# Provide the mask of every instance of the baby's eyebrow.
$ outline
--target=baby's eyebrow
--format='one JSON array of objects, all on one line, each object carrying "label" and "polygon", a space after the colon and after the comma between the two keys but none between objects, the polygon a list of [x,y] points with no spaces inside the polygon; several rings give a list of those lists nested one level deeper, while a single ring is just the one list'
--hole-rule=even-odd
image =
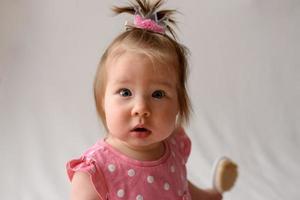
[{"label": "baby's eyebrow", "polygon": [[173,84],[172,84],[168,81],[157,81],[156,85],[157,84],[158,85],[162,85],[169,88],[173,88]]},{"label": "baby's eyebrow", "polygon": [[[152,80],[151,83],[152,81],[153,85],[158,86],[163,86],[171,89],[172,87],[173,89],[173,85],[170,81],[162,80],[164,81],[156,80]],[[128,78],[130,79],[118,79],[114,81],[114,83],[120,85],[132,83],[132,79]]]},{"label": "baby's eyebrow", "polygon": [[131,82],[131,80],[129,79],[118,79],[113,82],[116,84],[126,84]]}]

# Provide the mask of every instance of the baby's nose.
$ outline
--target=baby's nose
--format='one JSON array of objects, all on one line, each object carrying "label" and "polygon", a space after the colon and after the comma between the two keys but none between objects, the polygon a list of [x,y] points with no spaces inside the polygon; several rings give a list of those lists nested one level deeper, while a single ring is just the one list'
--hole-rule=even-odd
[{"label": "baby's nose", "polygon": [[137,102],[136,100],[135,104],[132,109],[132,116],[145,117],[149,117],[151,112],[150,113],[150,109],[147,102],[144,98],[139,98],[141,99],[137,99]]}]

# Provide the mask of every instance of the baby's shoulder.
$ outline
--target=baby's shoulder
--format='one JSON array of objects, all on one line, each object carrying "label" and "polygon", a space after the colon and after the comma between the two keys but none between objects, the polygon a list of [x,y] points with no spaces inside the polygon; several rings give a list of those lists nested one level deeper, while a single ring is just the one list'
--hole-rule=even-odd
[{"label": "baby's shoulder", "polygon": [[[70,181],[73,181],[72,180],[76,172],[79,177],[83,178],[89,176],[92,183],[97,191],[97,192],[101,197],[105,197],[107,193],[107,191],[106,180],[101,167],[101,162],[102,164],[105,153],[104,155],[105,150],[101,144],[101,142],[97,142],[97,143],[90,147],[78,158],[73,159],[67,162],[67,173]],[[78,172],[84,172],[82,173],[77,173]],[[86,179],[82,179],[80,180],[84,180]]]},{"label": "baby's shoulder", "polygon": [[99,140],[93,145],[85,150],[81,156],[81,159],[86,161],[90,163],[90,162],[94,163],[97,167],[101,168],[101,166],[109,161],[112,157],[111,151],[109,147],[108,149],[106,142],[105,144],[104,140]]},{"label": "baby's shoulder", "polygon": [[171,142],[174,143],[179,144],[177,145],[182,146],[191,145],[191,141],[187,134],[186,133],[184,129],[185,128],[179,127],[178,127],[171,136],[170,139]]},{"label": "baby's shoulder", "polygon": [[182,127],[178,127],[180,128],[177,128],[170,138],[169,140],[171,144],[171,148],[178,150],[178,151],[183,158],[184,158],[185,162],[186,162],[190,154],[191,148],[191,141],[190,139],[183,128]]}]

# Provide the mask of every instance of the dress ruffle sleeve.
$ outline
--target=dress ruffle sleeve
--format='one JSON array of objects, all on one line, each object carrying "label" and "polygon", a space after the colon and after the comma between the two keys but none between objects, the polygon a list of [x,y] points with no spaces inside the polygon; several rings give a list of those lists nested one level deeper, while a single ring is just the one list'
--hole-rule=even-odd
[{"label": "dress ruffle sleeve", "polygon": [[107,188],[105,182],[104,176],[100,168],[98,168],[94,159],[86,156],[83,156],[78,159],[74,159],[68,162],[67,163],[66,167],[68,176],[70,181],[72,181],[73,177],[76,172],[84,172],[89,174],[94,187],[98,194],[101,200],[106,200],[108,195]]},{"label": "dress ruffle sleeve", "polygon": [[190,154],[191,150],[191,141],[190,139],[185,132],[185,130],[184,129],[180,127],[177,131],[179,131],[175,134],[175,138],[177,145],[178,143],[177,147],[179,150],[179,151],[183,158],[185,163],[186,163]]}]

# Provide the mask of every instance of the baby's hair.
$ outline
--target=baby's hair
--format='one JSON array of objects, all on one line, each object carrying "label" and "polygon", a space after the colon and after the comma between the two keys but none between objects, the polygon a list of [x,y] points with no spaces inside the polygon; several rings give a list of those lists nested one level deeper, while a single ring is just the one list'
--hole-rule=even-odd
[{"label": "baby's hair", "polygon": [[174,39],[176,39],[176,35],[174,30],[173,30],[172,26],[176,26],[176,21],[171,17],[178,11],[169,9],[162,10],[158,10],[164,2],[163,0],[158,0],[152,4],[150,0],[135,0],[135,2],[131,2],[129,6],[120,7],[116,6],[115,5],[112,9],[116,14],[127,13],[134,15],[136,14],[140,14],[143,18],[147,19],[151,19],[156,21],[156,23],[163,25],[166,30],[171,34]]},{"label": "baby's hair", "polygon": [[[179,112],[176,124],[180,126],[188,122],[190,113],[190,101],[188,96],[186,87],[188,68],[187,57],[188,53],[188,49],[177,41],[173,30],[170,24],[176,25],[175,21],[171,16],[177,11],[173,10],[164,10],[158,11],[158,8],[162,5],[163,1],[161,0],[154,1],[146,0],[134,0],[137,1],[129,6],[121,7],[114,6],[112,10],[117,14],[126,13],[134,15],[140,15],[144,18],[153,20],[167,29],[165,33],[160,33],[144,28],[137,27],[133,25],[129,27],[112,41],[102,56],[99,64],[94,83],[94,96],[97,110],[106,129],[107,129],[106,125],[105,112],[103,109],[103,103],[106,86],[106,67],[108,67],[107,63],[113,59],[127,52],[132,52],[145,55],[150,59],[153,64],[158,63],[162,64],[172,70],[175,70],[177,83],[176,85],[179,107]],[[167,35],[167,30],[171,35],[172,36]]]}]

